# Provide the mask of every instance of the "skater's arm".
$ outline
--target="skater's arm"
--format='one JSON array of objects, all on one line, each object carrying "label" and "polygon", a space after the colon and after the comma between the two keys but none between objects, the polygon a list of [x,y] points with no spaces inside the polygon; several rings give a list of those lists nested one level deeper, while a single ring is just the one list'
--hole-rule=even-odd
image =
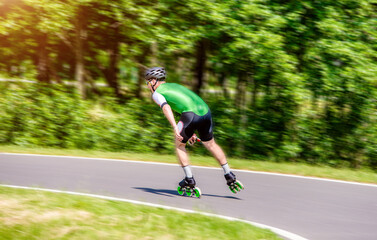
[{"label": "skater's arm", "polygon": [[183,139],[183,138],[180,134],[178,127],[175,121],[174,115],[172,111],[170,106],[168,104],[164,104],[162,107],[163,112],[166,118],[167,118],[174,130],[176,138],[180,141],[184,140]]}]

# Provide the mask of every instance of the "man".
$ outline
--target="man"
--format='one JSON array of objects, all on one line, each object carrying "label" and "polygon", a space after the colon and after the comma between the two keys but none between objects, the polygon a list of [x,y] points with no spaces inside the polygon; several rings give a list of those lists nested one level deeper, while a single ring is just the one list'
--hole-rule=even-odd
[{"label": "man", "polygon": [[[160,106],[164,114],[170,123],[174,130],[175,135],[176,151],[178,158],[186,176],[178,185],[184,190],[188,188],[195,189],[196,182],[193,177],[187,152],[185,147],[188,140],[192,145],[198,139],[194,133],[197,130],[202,143],[212,154],[223,168],[226,181],[231,191],[235,193],[243,188],[242,184],[236,180],[235,176],[231,171],[227,162],[226,156],[221,148],[215,141],[213,136],[212,119],[210,110],[206,103],[195,93],[183,86],[178,84],[165,82],[166,74],[165,69],[161,67],[155,67],[147,70],[145,76],[146,82],[148,87],[151,91],[153,100]],[[177,125],[172,110],[172,109],[182,115]],[[179,187],[178,192],[183,195]],[[198,194],[200,197],[200,189]]]}]

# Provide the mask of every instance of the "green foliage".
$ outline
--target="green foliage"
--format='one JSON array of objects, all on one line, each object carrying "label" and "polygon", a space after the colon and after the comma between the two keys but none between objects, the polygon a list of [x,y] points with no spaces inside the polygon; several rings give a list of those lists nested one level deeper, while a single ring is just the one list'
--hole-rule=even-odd
[{"label": "green foliage", "polygon": [[57,87],[51,88],[41,85],[37,85],[34,87],[28,87],[25,89],[18,88],[8,89],[2,93],[0,105],[2,113],[0,119],[1,124],[0,131],[0,138],[3,143],[7,142],[19,145],[39,145],[46,146],[69,147],[74,146],[72,137],[82,128],[81,123],[85,120],[84,103],[76,94],[64,91],[64,89]]},{"label": "green foliage", "polygon": [[146,103],[136,99],[123,106],[118,106],[113,98],[102,99],[105,104],[93,104],[82,100],[76,92],[63,87],[53,87],[38,85],[29,85],[24,88],[15,87],[3,90],[0,96],[0,144],[14,144],[24,146],[43,146],[67,148],[96,149],[111,151],[157,152],[166,153],[174,152],[172,136],[163,115],[153,113],[160,110],[153,103]]},{"label": "green foliage", "polygon": [[[76,1],[19,0],[4,2],[0,7],[0,70],[4,76],[38,78],[57,82],[74,80],[79,52],[83,55],[84,80],[92,86],[87,89],[90,100],[84,101],[73,90],[51,86],[6,89],[2,92],[0,115],[0,143],[52,146],[67,148],[86,148],[124,151],[173,153],[173,141],[169,125],[154,103],[142,101],[140,76],[145,65],[165,65],[168,71],[168,81],[195,85],[195,77],[203,70],[206,91],[221,88],[223,93],[202,95],[210,106],[214,117],[216,138],[229,155],[245,158],[259,156],[277,161],[304,161],[315,164],[358,167],[365,165],[377,168],[377,102],[377,90],[376,3],[370,0],[310,1],[257,0],[253,1],[194,0],[185,2],[174,0],[152,1],[119,0],[113,1],[84,0]],[[105,82],[115,90],[94,88],[96,82]],[[203,154],[207,151],[195,146],[193,152]],[[119,100],[108,97],[114,93]],[[80,38],[82,48],[78,51]]]},{"label": "green foliage", "polygon": [[[28,84],[23,86],[3,88],[0,94],[0,143],[24,146],[36,146],[106,150],[104,151],[152,152],[174,154],[174,141],[171,128],[158,106],[151,101],[135,99],[122,105],[117,104],[115,98],[105,98],[96,102],[82,100],[75,90],[66,87],[37,85]],[[337,110],[323,110],[322,116],[310,109],[303,110],[299,116],[293,111],[282,111],[290,105],[293,110],[297,106],[287,98],[285,103],[284,97],[276,99],[268,97],[256,109],[247,111],[245,119],[242,113],[233,107],[232,103],[223,99],[209,98],[208,103],[211,108],[214,121],[216,140],[224,149],[228,156],[247,158],[256,158],[269,159],[277,161],[287,160],[292,161],[304,160],[314,164],[329,164],[335,166],[356,166],[367,165],[376,168],[375,157],[377,153],[375,148],[377,132],[376,123],[377,116],[376,111],[365,109],[357,119],[364,119],[363,125],[347,125],[348,129],[342,127],[343,122],[336,122],[333,114],[338,114]],[[209,154],[204,148],[197,145],[189,150],[198,154]],[[338,130],[332,127],[337,126]]]}]

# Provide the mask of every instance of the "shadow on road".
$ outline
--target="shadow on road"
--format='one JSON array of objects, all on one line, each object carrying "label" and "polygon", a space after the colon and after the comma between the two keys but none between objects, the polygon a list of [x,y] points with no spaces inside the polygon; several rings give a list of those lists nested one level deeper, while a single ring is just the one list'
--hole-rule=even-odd
[{"label": "shadow on road", "polygon": [[[158,189],[139,187],[134,187],[134,189],[141,190],[145,192],[154,194],[159,195],[170,197],[181,196],[176,192],[178,191],[167,189]],[[232,196],[225,196],[210,194],[202,194],[202,196],[211,197],[225,198],[239,200],[243,200],[239,198]]]}]

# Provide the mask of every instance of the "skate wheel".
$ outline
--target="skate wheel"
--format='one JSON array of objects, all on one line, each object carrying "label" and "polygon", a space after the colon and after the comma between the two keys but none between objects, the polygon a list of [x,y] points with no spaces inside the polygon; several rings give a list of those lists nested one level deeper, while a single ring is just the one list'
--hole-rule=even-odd
[{"label": "skate wheel", "polygon": [[238,192],[236,191],[234,186],[232,185],[228,187],[230,188],[229,189],[235,194]]},{"label": "skate wheel", "polygon": [[243,184],[239,181],[237,179],[237,181],[230,185],[229,188],[232,192],[236,194],[238,192],[239,192],[244,189],[244,188]]},{"label": "skate wheel", "polygon": [[243,184],[239,181],[238,180],[235,182],[235,186],[236,184],[238,186],[240,190],[239,191],[244,189],[244,188]]},{"label": "skate wheel", "polygon": [[177,191],[179,195],[183,196],[185,192],[185,189],[180,186],[178,186]]},{"label": "skate wheel", "polygon": [[201,194],[201,190],[200,189],[196,187],[196,188],[193,189],[194,196],[198,198],[200,198],[202,193]]},{"label": "skate wheel", "polygon": [[191,197],[193,192],[194,191],[190,188],[186,189],[186,195],[189,197]]}]

